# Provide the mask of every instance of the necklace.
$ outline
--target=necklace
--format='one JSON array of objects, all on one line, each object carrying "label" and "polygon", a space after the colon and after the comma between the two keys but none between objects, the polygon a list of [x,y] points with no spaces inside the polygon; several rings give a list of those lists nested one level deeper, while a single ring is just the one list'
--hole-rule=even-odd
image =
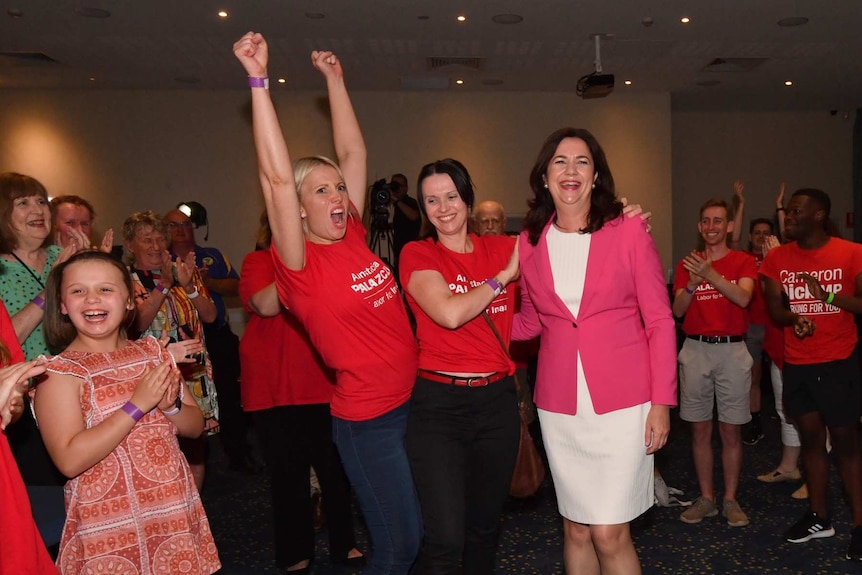
[{"label": "necklace", "polygon": [[45,289],[45,285],[41,279],[30,266],[29,266],[16,254],[12,250],[11,254],[28,272],[38,283],[40,287],[44,290]]},{"label": "necklace", "polygon": [[558,230],[564,233],[580,233],[581,229],[570,230],[565,227],[561,225],[557,219],[556,218],[553,224]]}]

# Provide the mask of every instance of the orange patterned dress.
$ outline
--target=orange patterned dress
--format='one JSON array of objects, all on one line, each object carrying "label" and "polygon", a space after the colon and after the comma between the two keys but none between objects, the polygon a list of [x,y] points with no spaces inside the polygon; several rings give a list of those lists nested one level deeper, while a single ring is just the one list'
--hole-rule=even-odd
[{"label": "orange patterned dress", "polygon": [[[142,417],[109,456],[65,485],[66,520],[63,531],[57,565],[63,575],[82,574],[143,575],[155,574],[210,575],[221,567],[209,524],[187,463],[178,446],[175,426],[156,408]],[[108,418],[132,397],[137,382],[146,369],[172,359],[153,337],[127,342],[122,349],[111,353],[64,352],[48,360],[48,371],[82,378],[81,405],[87,428],[91,428]]]}]

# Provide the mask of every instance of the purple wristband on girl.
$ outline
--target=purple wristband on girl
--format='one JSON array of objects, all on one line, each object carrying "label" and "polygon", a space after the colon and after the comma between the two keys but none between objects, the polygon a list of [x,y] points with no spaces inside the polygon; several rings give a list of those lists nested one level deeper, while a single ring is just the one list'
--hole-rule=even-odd
[{"label": "purple wristband on girl", "polygon": [[131,401],[127,401],[122,407],[121,410],[127,414],[136,422],[140,420],[144,416],[144,412],[143,412],[135,405]]}]

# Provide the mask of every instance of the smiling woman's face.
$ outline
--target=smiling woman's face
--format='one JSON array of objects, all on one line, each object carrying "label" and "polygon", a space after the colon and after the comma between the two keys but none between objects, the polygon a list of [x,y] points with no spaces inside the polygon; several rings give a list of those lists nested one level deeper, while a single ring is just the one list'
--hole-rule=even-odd
[{"label": "smiling woman's face", "polygon": [[143,270],[149,270],[161,268],[163,255],[167,247],[167,240],[164,234],[155,230],[150,226],[146,225],[142,225],[135,232],[134,236],[127,244],[127,249],[135,256],[134,267]]},{"label": "smiling woman's face", "polygon": [[9,217],[11,227],[20,244],[22,240],[31,239],[40,243],[50,235],[51,227],[51,215],[48,199],[40,195],[31,195],[17,198],[12,201],[12,210]]},{"label": "smiling woman's face", "polygon": [[557,147],[555,152],[548,165],[545,175],[545,182],[558,210],[563,206],[580,204],[584,202],[589,203],[592,188],[597,178],[592,155],[586,142],[579,138],[569,137],[562,140]]}]

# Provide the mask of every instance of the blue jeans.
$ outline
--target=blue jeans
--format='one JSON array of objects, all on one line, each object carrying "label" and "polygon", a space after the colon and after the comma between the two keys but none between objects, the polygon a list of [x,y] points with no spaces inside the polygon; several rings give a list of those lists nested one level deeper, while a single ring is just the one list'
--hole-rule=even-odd
[{"label": "blue jeans", "polygon": [[349,480],[354,489],[371,538],[372,550],[364,575],[406,575],[414,562],[422,540],[422,521],[410,466],[406,454],[405,437],[409,402],[374,419],[363,421],[349,421],[333,416],[333,437]]}]

